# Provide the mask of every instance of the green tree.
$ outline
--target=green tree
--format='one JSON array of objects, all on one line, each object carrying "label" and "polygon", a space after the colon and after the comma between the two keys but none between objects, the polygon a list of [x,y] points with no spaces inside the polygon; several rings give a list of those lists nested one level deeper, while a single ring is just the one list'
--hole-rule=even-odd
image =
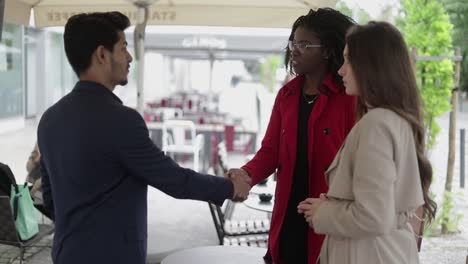
[{"label": "green tree", "polygon": [[[418,56],[436,56],[453,55],[452,38],[452,32],[453,26],[450,21],[449,17],[442,4],[436,0],[402,0],[402,5],[401,16],[398,20],[398,25],[403,33],[408,46],[418,48]],[[436,137],[440,130],[440,128],[435,119],[451,109],[450,101],[451,93],[453,86],[453,65],[451,61],[447,60],[441,61],[422,61],[416,63],[416,72],[419,89],[420,87],[425,109],[425,123],[428,129],[428,147],[431,148],[435,142]]]},{"label": "green tree", "polygon": [[463,59],[461,66],[460,88],[464,91],[468,92],[468,32],[468,1],[464,0],[444,0],[444,4],[450,16],[451,21],[454,25],[453,38],[453,45],[461,48]]},{"label": "green tree", "polygon": [[356,12],[343,1],[339,1],[336,5],[336,9],[342,13],[354,19],[357,23],[361,24],[365,24],[371,20],[373,20],[373,19],[368,12],[361,8],[359,8]]},{"label": "green tree", "polygon": [[280,64],[280,60],[279,56],[268,56],[262,64],[260,64],[259,73],[261,83],[269,90],[267,91],[273,92],[276,82],[276,72]]},{"label": "green tree", "polygon": [[392,5],[385,5],[382,9],[382,10],[378,18],[378,20],[382,21],[386,21],[390,23],[393,23],[395,18],[393,11],[394,11],[394,6]]},{"label": "green tree", "polygon": [[364,10],[365,9],[360,8],[357,14],[357,22],[360,24],[365,24],[372,20],[372,18],[369,13]]},{"label": "green tree", "polygon": [[[417,47],[419,56],[446,56],[453,55],[452,38],[453,25],[451,23],[448,14],[440,1],[434,0],[402,0],[402,16],[398,23],[404,34],[408,47]],[[432,147],[435,142],[436,137],[440,129],[438,125],[435,121],[437,117],[451,109],[450,100],[452,94],[453,82],[453,63],[447,59],[440,61],[420,61],[416,63],[416,71],[417,79],[424,103],[425,111],[425,122],[429,132],[428,139],[428,148]],[[444,234],[455,229],[460,218],[456,213],[454,209],[453,195],[451,191],[447,186],[451,186],[451,177],[447,171],[446,179],[445,192],[443,196],[442,207],[436,219],[434,228],[441,227],[441,232]]]},{"label": "green tree", "polygon": [[336,9],[342,13],[352,18],[353,16],[353,11],[345,2],[341,1],[336,4]]}]

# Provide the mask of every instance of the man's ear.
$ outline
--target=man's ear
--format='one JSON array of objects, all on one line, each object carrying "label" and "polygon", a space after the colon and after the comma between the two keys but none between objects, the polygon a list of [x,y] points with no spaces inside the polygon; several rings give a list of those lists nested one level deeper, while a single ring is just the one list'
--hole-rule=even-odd
[{"label": "man's ear", "polygon": [[106,60],[107,53],[106,52],[106,48],[105,50],[104,46],[100,45],[101,46],[98,46],[96,50],[94,55],[96,59],[96,61],[100,64],[104,64]]}]

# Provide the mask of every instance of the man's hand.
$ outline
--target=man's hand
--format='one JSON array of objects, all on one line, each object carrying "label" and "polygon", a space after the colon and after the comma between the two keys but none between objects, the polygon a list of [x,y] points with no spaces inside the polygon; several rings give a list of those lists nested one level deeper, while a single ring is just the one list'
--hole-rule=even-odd
[{"label": "man's hand", "polygon": [[252,181],[248,174],[244,170],[240,169],[230,169],[226,176],[231,180],[234,186],[234,192],[232,200],[235,201],[244,201],[248,196],[251,186]]},{"label": "man's hand", "polygon": [[247,172],[245,170],[241,169],[240,169],[234,168],[236,169],[230,169],[226,175],[224,176],[226,177],[230,179],[231,179],[239,177],[245,179],[251,186],[252,182],[251,179]]}]

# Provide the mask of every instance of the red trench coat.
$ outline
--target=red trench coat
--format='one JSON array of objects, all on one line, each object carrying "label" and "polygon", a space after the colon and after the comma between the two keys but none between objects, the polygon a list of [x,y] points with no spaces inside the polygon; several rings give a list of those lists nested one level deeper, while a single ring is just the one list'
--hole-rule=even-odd
[{"label": "red trench coat", "polygon": [[[298,120],[299,116],[299,99],[305,76],[298,76],[285,85],[278,93],[272,112],[269,124],[260,149],[252,160],[242,167],[251,177],[254,185],[271,175],[277,170],[277,183],[274,208],[272,216],[267,255],[271,257],[275,263],[279,263],[279,237],[282,224],[284,219],[291,190],[296,157]],[[356,98],[346,95],[332,80],[331,74],[325,78],[322,84],[323,93],[317,100],[310,116],[308,128],[309,197],[319,197],[319,193],[326,193],[328,189],[324,174],[347,135],[355,123],[355,112]],[[315,234],[312,228],[308,231],[308,264],[314,264],[318,257],[324,236]],[[324,90],[323,85],[329,88]]]}]

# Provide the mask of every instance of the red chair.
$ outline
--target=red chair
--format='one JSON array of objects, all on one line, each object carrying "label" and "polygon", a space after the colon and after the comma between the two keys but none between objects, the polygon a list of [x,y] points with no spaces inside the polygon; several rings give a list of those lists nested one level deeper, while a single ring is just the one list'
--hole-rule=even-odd
[{"label": "red chair", "polygon": [[227,152],[231,152],[235,149],[234,148],[235,130],[233,125],[225,125],[225,130],[224,134],[225,138],[226,148]]},{"label": "red chair", "polygon": [[236,141],[236,136],[235,129],[234,125],[225,125],[225,130],[224,135],[226,144],[226,148],[227,152],[236,152],[244,154],[249,154],[251,149],[251,146],[253,142],[253,139],[251,135],[240,135],[238,136],[242,137],[237,140]]}]

